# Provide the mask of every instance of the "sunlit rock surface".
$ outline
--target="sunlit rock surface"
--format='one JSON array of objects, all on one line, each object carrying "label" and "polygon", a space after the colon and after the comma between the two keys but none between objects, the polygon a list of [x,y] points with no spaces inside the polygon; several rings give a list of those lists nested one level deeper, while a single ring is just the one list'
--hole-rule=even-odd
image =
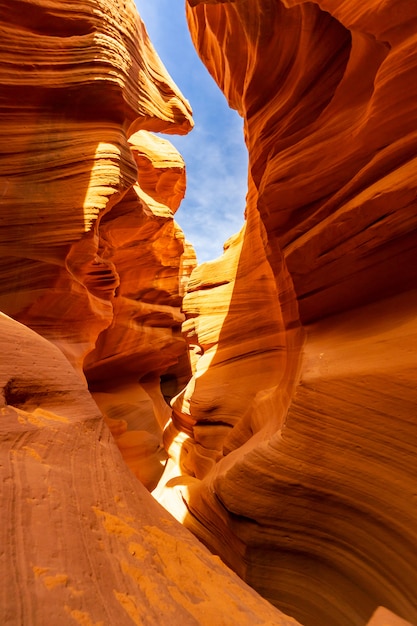
[{"label": "sunlit rock surface", "polygon": [[[46,2],[1,2],[0,133],[2,156],[0,163],[1,228],[0,233],[0,309],[56,344],[97,393],[106,392],[106,407],[111,406],[111,414],[122,412],[128,403],[132,414],[131,393],[142,396],[136,412],[147,402],[146,414],[152,414],[150,433],[125,418],[118,422],[118,442],[129,465],[143,478],[133,457],[151,454],[153,469],[145,482],[151,489],[161,476],[161,430],[168,416],[160,388],[160,376],[167,373],[184,385],[186,346],[180,333],[182,289],[195,263],[195,255],[173,218],[185,191],[185,167],[182,159],[170,143],[149,132],[187,133],[193,124],[189,105],[172,82],[151,45],[132,2]],[[121,398],[119,387],[131,386],[129,400]],[[148,393],[137,383],[145,376]]]},{"label": "sunlit rock surface", "polygon": [[185,245],[183,233],[173,220],[173,215],[182,200],[185,190],[185,167],[182,159],[170,143],[146,131],[137,131],[129,141],[138,170],[137,182],[101,220],[99,230],[99,254],[113,267],[118,279],[118,285],[112,299],[113,315],[111,323],[98,337],[94,349],[84,358],[84,369],[90,388],[114,436],[126,462],[139,479],[151,490],[156,486],[163,470],[166,457],[162,444],[162,430],[170,416],[169,407],[161,393],[160,376],[171,370],[170,376],[177,386],[183,384],[190,374],[186,361],[185,342],[179,330],[184,317],[180,310],[184,287],[195,260],[194,251]]},{"label": "sunlit rock surface", "polygon": [[296,621],[283,615],[254,592],[155,502],[150,494],[130,472],[85,385],[59,350],[33,331],[0,313],[0,417],[0,478],[2,486],[2,523],[0,527],[1,560],[0,621],[3,626],[22,624],[139,625],[180,624],[266,625],[298,626]]},{"label": "sunlit rock surface", "polygon": [[0,531],[1,625],[79,624],[83,626],[185,624],[297,625],[274,608],[235,575],[157,504],[148,491],[156,485],[168,456],[162,444],[162,431],[171,414],[160,387],[169,396],[190,377],[189,364],[180,326],[185,317],[180,309],[185,284],[195,264],[195,254],[172,218],[185,191],[185,164],[169,142],[152,135],[150,131],[186,133],[192,127],[191,110],[161,65],[131,2],[0,1],[0,131],[3,157],[1,161],[0,306],[9,316],[0,313],[0,377],[2,520]]},{"label": "sunlit rock surface", "polygon": [[[220,563],[154,502],[142,482],[189,528],[262,595],[307,626],[352,626],[417,623],[416,407],[416,183],[416,5],[408,1],[189,0],[187,12],[195,46],[231,104],[244,118],[249,157],[248,202],[244,229],[227,242],[224,257],[195,269],[180,304],[196,258],[172,218],[185,191],[185,164],[170,144],[151,133],[185,133],[192,128],[191,109],[165,72],[130,1],[0,1],[0,227],[0,308],[9,315],[0,317],[0,350],[2,511],[1,540],[1,624],[241,624],[296,624],[265,602]],[[181,325],[190,348],[193,377],[180,393],[190,374]],[[175,394],[171,412],[165,400]]]},{"label": "sunlit rock surface", "polygon": [[379,607],[372,616],[367,626],[411,626],[410,623],[404,620],[385,608],[386,607]]},{"label": "sunlit rock surface", "polygon": [[[173,181],[175,189],[169,190],[170,178],[163,175],[165,189],[159,201],[168,205],[159,211],[143,203],[133,187],[142,168],[130,148],[129,140],[134,132],[157,131],[185,133],[192,127],[190,108],[162,67],[131,2],[58,2],[46,1],[40,2],[1,2],[1,102],[0,139],[4,147],[1,165],[0,305],[2,310],[56,343],[80,370],[86,354],[94,348],[99,333],[112,324],[114,317],[114,297],[120,289],[121,278],[114,260],[114,248],[128,248],[128,244],[137,244],[132,231],[148,218],[155,237],[159,227],[172,242],[172,267],[180,264],[182,236],[175,230],[169,208],[178,205],[181,185]],[[152,272],[174,273],[156,253]],[[123,217],[130,212],[132,225],[123,231]],[[165,275],[156,286],[157,290],[167,290]],[[174,277],[170,276],[170,289],[178,295]],[[144,165],[144,178],[149,178],[149,165]],[[115,226],[113,239],[108,233],[113,222]],[[173,162],[170,149],[167,161]]]},{"label": "sunlit rock surface", "polygon": [[192,349],[195,373],[189,385],[173,402],[173,418],[164,435],[171,456],[165,481],[156,492],[161,501],[208,545],[267,598],[306,625],[363,626],[380,604],[410,623],[417,623],[417,505],[417,429],[415,408],[417,401],[417,238],[416,234],[417,118],[417,5],[404,0],[388,1],[313,2],[254,0],[245,2],[189,2],[187,11],[192,38],[202,59],[232,105],[243,116],[249,156],[249,191],[245,226],[218,261],[202,265],[193,272],[183,306],[187,319],[183,329]]}]

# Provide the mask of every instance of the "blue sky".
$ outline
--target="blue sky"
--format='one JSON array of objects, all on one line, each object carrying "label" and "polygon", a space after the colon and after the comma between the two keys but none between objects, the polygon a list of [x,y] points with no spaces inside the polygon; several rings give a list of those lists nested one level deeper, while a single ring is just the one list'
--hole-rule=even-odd
[{"label": "blue sky", "polygon": [[186,237],[195,247],[199,263],[216,258],[222,253],[224,242],[242,227],[247,185],[247,152],[244,146],[241,117],[229,108],[225,98],[198,57],[192,44],[185,19],[185,0],[135,0],[139,13],[145,24],[153,44],[169,73],[192,106],[195,124],[194,130],[186,137],[172,136],[167,137],[177,148],[185,160],[187,169],[187,194],[176,216],[176,220],[185,232]]}]

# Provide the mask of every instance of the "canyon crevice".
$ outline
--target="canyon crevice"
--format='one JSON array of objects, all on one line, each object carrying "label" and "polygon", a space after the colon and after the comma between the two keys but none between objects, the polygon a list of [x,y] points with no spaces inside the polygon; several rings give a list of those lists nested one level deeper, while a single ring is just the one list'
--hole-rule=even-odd
[{"label": "canyon crevice", "polygon": [[405,0],[314,0],[188,0],[185,7],[194,47],[231,106],[242,116],[249,161],[247,205],[242,230],[226,242],[221,258],[197,266],[194,250],[173,218],[186,190],[186,164],[169,141],[154,133],[185,134],[193,128],[191,107],[162,66],[132,1],[113,0],[0,0],[0,137],[0,288],[2,529],[0,622],[5,625],[72,624],[245,624],[345,626],[417,623],[417,460],[417,252],[417,6]]}]

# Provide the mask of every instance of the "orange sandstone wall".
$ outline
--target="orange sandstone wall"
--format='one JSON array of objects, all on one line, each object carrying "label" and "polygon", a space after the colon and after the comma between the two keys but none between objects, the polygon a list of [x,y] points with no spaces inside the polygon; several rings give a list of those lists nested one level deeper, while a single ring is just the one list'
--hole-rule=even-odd
[{"label": "orange sandstone wall", "polygon": [[[0,136],[2,151],[0,166],[0,307],[0,348],[0,470],[2,522],[0,526],[0,623],[5,626],[37,624],[84,625],[225,624],[296,626],[296,621],[281,614],[239,579],[155,502],[122,460],[150,490],[158,481],[166,455],[161,444],[162,429],[170,413],[158,383],[162,373],[173,387],[188,374],[185,343],[179,334],[183,289],[196,258],[172,217],[185,192],[185,163],[171,145],[149,131],[185,133],[192,128],[191,110],[161,65],[131,1],[0,0]],[[97,405],[86,387],[84,376],[88,381]]]},{"label": "orange sandstone wall", "polygon": [[[151,132],[184,133],[192,128],[191,109],[165,72],[130,1],[0,0],[0,254],[0,308],[8,315],[0,318],[0,384],[2,500],[1,623],[118,624],[296,624],[264,601],[222,565],[152,500],[121,459],[150,490],[157,484],[169,451],[167,470],[155,493],[189,528],[267,598],[305,624],[363,625],[381,603],[407,620],[416,621],[416,539],[415,386],[416,375],[415,174],[415,8],[404,0],[386,2],[190,1],[187,11],[195,46],[230,102],[243,115],[250,161],[248,203],[244,229],[227,243],[223,258],[194,270],[180,311],[185,284],[194,265],[193,251],[172,219],[184,192],[185,168],[179,153]],[[188,378],[188,362],[179,328],[185,316],[184,334],[192,349],[193,378],[173,402],[172,418],[159,386],[161,374],[172,390]],[[89,384],[96,405],[67,360]],[[385,609],[374,614],[374,623],[391,617]]]},{"label": "orange sandstone wall", "polygon": [[187,12],[191,34],[200,56],[234,108],[243,116],[249,156],[249,189],[245,228],[226,245],[226,253],[217,261],[200,266],[192,274],[183,306],[187,319],[183,329],[196,356],[195,373],[188,387],[173,402],[173,419],[164,436],[172,459],[166,485],[159,488],[158,497],[191,529],[263,595],[307,625],[363,626],[380,603],[412,623],[417,621],[417,569],[414,557],[417,547],[416,464],[417,343],[416,162],[417,134],[417,6],[405,0],[371,0],[299,2],[295,0],[251,0],[223,2],[188,1]]},{"label": "orange sandstone wall", "polygon": [[[80,370],[85,356],[93,348],[99,333],[111,324],[114,316],[114,298],[119,294],[121,278],[113,258],[115,248],[123,248],[126,257],[133,234],[121,229],[120,214],[128,211],[118,206],[127,193],[134,226],[148,218],[151,230],[157,231],[165,217],[170,224],[176,266],[182,254],[181,238],[172,222],[172,213],[178,206],[181,189],[176,180],[179,174],[165,178],[165,196],[157,199],[165,208],[148,208],[145,198],[133,190],[138,177],[149,177],[149,164],[137,163],[128,140],[136,132],[157,131],[187,133],[192,126],[191,109],[167,75],[149,41],[143,25],[137,18],[133,2],[30,2],[1,2],[1,107],[0,136],[4,150],[1,171],[1,306],[3,311],[22,321],[59,346]],[[179,293],[172,275],[165,286],[158,284],[155,289]],[[155,256],[152,271],[175,272]],[[111,221],[115,227],[114,241],[108,241]],[[143,145],[153,141],[138,139],[138,156]],[[172,149],[168,148],[167,161],[172,164]]]},{"label": "orange sandstone wall", "polygon": [[103,419],[84,384],[59,349],[33,331],[0,313],[0,437],[0,466],[2,521],[0,528],[1,561],[0,621],[3,626],[57,624],[68,626],[81,625],[184,624],[188,626],[222,624],[297,626],[296,621],[282,614],[260,597],[205,548],[161,507],[127,468]]},{"label": "orange sandstone wall", "polygon": [[[172,380],[186,376],[186,345],[180,334],[182,288],[195,262],[194,253],[173,218],[185,192],[185,165],[169,141],[159,139],[150,132],[187,133],[193,126],[190,107],[165,71],[131,2],[37,2],[19,1],[1,2],[0,139],[3,150],[0,166],[1,229],[0,234],[0,309],[56,344],[95,391],[97,399],[128,460],[141,455],[154,457],[153,470],[145,482],[151,488],[161,475],[161,432],[169,413],[160,391],[159,376],[172,368]],[[143,428],[138,426],[141,408],[147,415]],[[125,392],[129,386],[129,400],[120,395],[121,379]],[[138,384],[145,375],[147,390]],[[133,461],[128,464],[144,479]]]}]

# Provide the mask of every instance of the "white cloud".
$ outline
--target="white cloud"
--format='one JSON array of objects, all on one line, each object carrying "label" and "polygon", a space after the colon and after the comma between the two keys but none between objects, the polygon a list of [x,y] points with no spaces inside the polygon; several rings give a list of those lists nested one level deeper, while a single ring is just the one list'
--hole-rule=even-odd
[{"label": "white cloud", "polygon": [[195,130],[189,136],[180,138],[174,137],[170,138],[184,157],[187,168],[187,188],[186,197],[176,215],[176,219],[195,248],[199,262],[207,261],[218,256],[222,253],[224,242],[232,235],[239,231],[244,221],[244,212],[247,187],[247,155],[242,136],[242,122],[235,112],[224,108],[217,117],[217,123],[214,127],[203,120],[201,124],[197,121]]},{"label": "white cloud", "polygon": [[199,263],[221,255],[224,242],[233,234],[239,231],[242,225],[247,187],[247,153],[243,141],[242,122],[236,112],[230,110],[223,95],[198,57],[191,43],[185,20],[184,0],[136,0],[139,12],[146,25],[152,41],[159,55],[179,87],[194,109],[195,129],[186,137],[169,136],[169,138],[183,156],[187,167],[187,194],[176,216],[176,220],[183,229],[187,238],[195,247]]}]

